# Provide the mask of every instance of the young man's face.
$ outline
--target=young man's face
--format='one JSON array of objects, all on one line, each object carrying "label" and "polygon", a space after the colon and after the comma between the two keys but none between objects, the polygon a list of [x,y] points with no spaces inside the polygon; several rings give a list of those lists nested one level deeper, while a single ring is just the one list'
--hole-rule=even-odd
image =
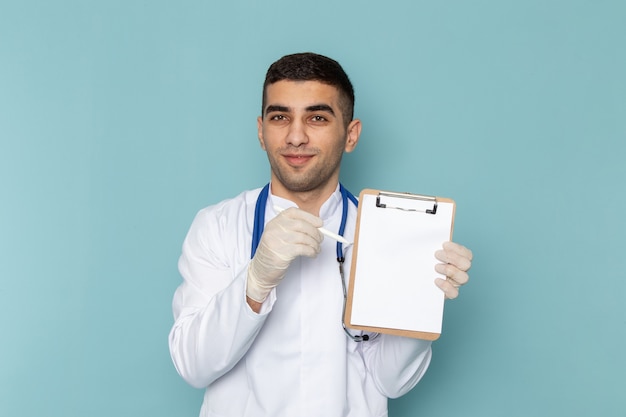
[{"label": "young man's face", "polygon": [[351,152],[357,144],[361,126],[358,120],[351,121],[346,128],[341,110],[339,92],[335,87],[315,81],[290,81],[284,80],[268,85],[266,92],[266,104],[262,115],[258,119],[258,134],[261,146],[267,153],[272,171],[272,181],[273,191],[285,194],[318,191],[329,194],[335,189],[339,178],[339,168],[343,152]]}]

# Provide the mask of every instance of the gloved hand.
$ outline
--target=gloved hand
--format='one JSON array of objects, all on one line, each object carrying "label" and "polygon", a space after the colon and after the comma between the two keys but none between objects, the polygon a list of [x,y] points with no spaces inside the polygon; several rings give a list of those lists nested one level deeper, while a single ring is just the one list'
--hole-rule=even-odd
[{"label": "gloved hand", "polygon": [[281,212],[273,219],[267,223],[254,256],[249,265],[247,280],[247,296],[257,302],[262,303],[272,289],[278,285],[284,276],[289,265],[298,256],[314,257],[320,252],[323,236],[318,229],[323,223],[321,219],[303,210],[296,208],[290,208]]},{"label": "gloved hand", "polygon": [[444,263],[435,265],[435,270],[440,273],[446,275],[446,279],[437,278],[435,281],[436,285],[442,290],[448,299],[453,299],[457,297],[459,293],[459,287],[467,283],[469,279],[468,271],[471,266],[473,255],[471,251],[463,246],[453,242],[447,242],[443,244],[443,250],[436,251],[435,257]]}]

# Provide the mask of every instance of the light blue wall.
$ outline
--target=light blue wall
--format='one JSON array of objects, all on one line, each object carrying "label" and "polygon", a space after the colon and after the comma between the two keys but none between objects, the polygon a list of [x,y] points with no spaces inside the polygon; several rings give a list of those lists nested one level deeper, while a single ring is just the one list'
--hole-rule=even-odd
[{"label": "light blue wall", "polygon": [[166,337],[172,322],[170,301],[179,280],[176,264],[184,235],[197,209],[266,182],[269,168],[255,136],[262,81],[267,65],[286,53],[310,50],[336,57],[350,74],[357,90],[357,113],[365,125],[360,147],[344,161],[343,182],[355,193],[368,186],[452,197],[458,202],[455,239],[473,249],[476,259],[471,278],[460,299],[447,303],[443,336],[437,341],[431,370],[415,390],[391,404],[391,416],[625,416],[624,388],[626,333],[624,250],[626,195],[626,3],[622,1],[330,1],[306,2],[258,1],[14,1],[0,1],[0,416],[82,416],[197,416],[202,393],[185,385],[170,363]]}]

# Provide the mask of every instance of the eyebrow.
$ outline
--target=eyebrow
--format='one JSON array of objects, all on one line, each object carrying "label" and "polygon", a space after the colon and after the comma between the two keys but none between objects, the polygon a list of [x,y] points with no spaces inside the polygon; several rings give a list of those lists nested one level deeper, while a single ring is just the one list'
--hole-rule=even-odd
[{"label": "eyebrow", "polygon": [[329,113],[334,116],[335,114],[334,110],[329,105],[323,104],[316,104],[318,105],[313,105],[306,108],[307,111],[310,112],[324,111]]},{"label": "eyebrow", "polygon": [[[306,112],[311,112],[324,111],[329,113],[334,116],[336,114],[330,105],[324,104],[317,104],[306,107]],[[265,114],[273,112],[289,112],[290,108],[286,106],[280,105],[268,105],[265,110]]]},{"label": "eyebrow", "polygon": [[268,105],[265,110],[265,114],[267,114],[271,112],[288,112],[289,110],[289,108],[285,106],[279,105]]}]

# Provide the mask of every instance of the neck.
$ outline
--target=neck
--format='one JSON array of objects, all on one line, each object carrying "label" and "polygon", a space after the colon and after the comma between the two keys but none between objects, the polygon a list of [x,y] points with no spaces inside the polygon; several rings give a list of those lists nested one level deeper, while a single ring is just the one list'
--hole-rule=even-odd
[{"label": "neck", "polygon": [[288,190],[278,182],[272,182],[271,187],[271,191],[273,195],[293,201],[299,208],[316,216],[319,216],[321,207],[335,191],[338,184],[338,182],[331,183],[323,187],[308,191],[292,191]]}]

